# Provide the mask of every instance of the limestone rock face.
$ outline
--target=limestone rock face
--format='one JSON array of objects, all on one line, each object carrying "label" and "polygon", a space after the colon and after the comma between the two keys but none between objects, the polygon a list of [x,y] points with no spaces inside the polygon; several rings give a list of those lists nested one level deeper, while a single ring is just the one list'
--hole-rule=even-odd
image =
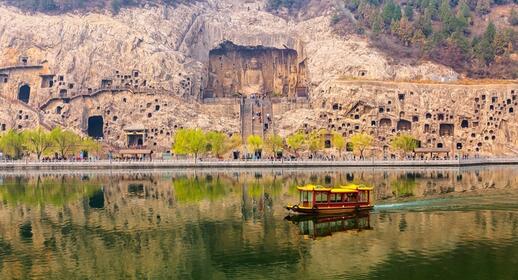
[{"label": "limestone rock face", "polygon": [[205,75],[209,51],[217,46],[225,39],[239,45],[251,46],[260,45],[279,48],[289,47],[298,51],[304,46],[308,53],[298,55],[308,57],[312,81],[317,83],[332,76],[359,76],[361,71],[365,77],[378,79],[411,78],[433,79],[439,77],[455,78],[456,74],[449,70],[426,64],[415,69],[404,66],[391,66],[386,58],[368,46],[367,42],[354,37],[344,39],[332,34],[327,15],[298,22],[290,21],[263,11],[264,2],[260,1],[249,1],[245,4],[237,0],[200,2],[176,7],[152,7],[124,10],[118,15],[89,13],[85,15],[73,14],[54,16],[40,14],[28,15],[12,8],[0,7],[0,66],[16,65],[20,56],[27,56],[33,64],[44,64],[49,73],[63,75],[66,81],[77,84],[76,91],[99,87],[101,79],[114,76],[115,71],[126,72],[137,69],[148,79],[148,85],[174,92],[180,95],[192,93],[185,90],[186,77],[190,77],[190,86],[197,88],[193,93],[199,93],[201,78]]},{"label": "limestone rock face", "polygon": [[[122,147],[127,144],[124,127],[137,124],[147,128],[147,145],[158,151],[168,151],[174,131],[181,127],[197,127],[224,131],[230,134],[246,131],[244,117],[250,115],[251,132],[256,132],[265,125],[257,121],[272,114],[274,132],[286,135],[298,129],[327,128],[343,132],[372,131],[372,124],[390,124],[391,129],[379,133],[379,141],[386,143],[392,134],[407,128],[422,136],[427,145],[450,145],[430,132],[450,131],[450,123],[457,136],[458,127],[465,117],[470,124],[478,121],[480,126],[473,137],[464,132],[462,144],[474,152],[511,152],[515,132],[513,111],[515,106],[513,96],[516,85],[471,87],[449,86],[432,83],[426,85],[397,82],[407,81],[455,82],[460,76],[449,68],[428,62],[416,66],[400,64],[370,47],[367,40],[356,36],[342,37],[335,34],[330,27],[329,1],[310,1],[313,5],[296,19],[272,14],[264,10],[265,2],[261,0],[208,0],[174,7],[154,6],[122,10],[116,17],[108,13],[68,14],[61,15],[25,14],[15,9],[0,6],[0,95],[11,107],[0,110],[1,129],[22,129],[39,124],[46,127],[63,126],[87,134],[91,118],[102,119],[103,137],[111,146]],[[218,66],[217,58],[211,60],[209,54],[226,40],[236,45],[279,50],[269,58],[253,57],[231,60],[226,63],[242,63],[219,76],[214,68]],[[248,103],[230,98],[228,94],[218,95],[219,100],[203,100],[204,92],[215,88],[215,81],[226,86],[229,92],[260,93],[287,92],[284,100],[273,100],[260,110],[245,108]],[[437,118],[439,113],[449,116],[448,120],[437,120],[428,134],[417,132],[424,129],[424,116],[428,111]],[[484,91],[487,98],[498,96],[492,112],[483,113],[489,103],[473,103],[474,98],[481,98]],[[373,116],[383,105],[393,107],[386,117]],[[294,101],[300,88],[305,88],[305,97],[309,92],[309,101]],[[277,73],[259,73],[260,65],[266,65]],[[400,93],[406,95],[404,105],[397,100]],[[366,80],[391,81],[370,85]],[[280,66],[283,59],[290,60],[286,69]],[[418,121],[411,120],[416,114]]]},{"label": "limestone rock face", "polygon": [[286,135],[300,129],[310,131],[322,128],[338,132],[346,137],[362,132],[372,135],[375,139],[379,154],[385,146],[388,151],[389,141],[393,136],[403,133],[408,133],[420,140],[422,147],[448,149],[452,153],[506,155],[515,154],[518,133],[516,109],[518,105],[518,83],[468,85],[423,83],[367,81],[335,80],[321,84],[322,90],[315,93],[311,103],[312,110],[290,110],[276,121],[281,135]]}]

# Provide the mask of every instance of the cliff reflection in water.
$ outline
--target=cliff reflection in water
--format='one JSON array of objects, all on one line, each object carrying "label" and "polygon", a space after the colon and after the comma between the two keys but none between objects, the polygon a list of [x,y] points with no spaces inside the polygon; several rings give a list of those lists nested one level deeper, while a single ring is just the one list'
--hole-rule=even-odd
[{"label": "cliff reflection in water", "polygon": [[[449,274],[462,280],[468,269],[479,270],[480,278],[496,266],[512,276],[518,275],[514,256],[518,255],[517,233],[518,217],[512,204],[517,204],[518,169],[514,167],[493,168],[367,171],[363,170],[275,170],[231,172],[115,172],[111,174],[88,172],[71,175],[37,173],[31,176],[20,174],[2,174],[0,186],[0,272],[3,279],[38,278],[53,279],[76,278],[208,278],[265,278],[294,277],[317,278],[379,278],[383,275],[403,278],[419,267],[427,280],[426,272],[447,268]],[[329,185],[344,184],[350,182],[373,185],[378,205],[402,204],[396,211],[386,208],[363,216],[316,219],[291,222],[283,220],[287,213],[282,206],[298,199],[296,186],[311,183]],[[408,201],[419,203],[441,197],[440,207],[430,211],[407,211],[404,205]],[[395,273],[402,261],[410,269]]]}]

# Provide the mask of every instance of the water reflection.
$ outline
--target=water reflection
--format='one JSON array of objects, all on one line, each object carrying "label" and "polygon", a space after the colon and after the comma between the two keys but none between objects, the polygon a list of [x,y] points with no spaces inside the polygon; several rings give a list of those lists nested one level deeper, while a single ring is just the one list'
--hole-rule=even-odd
[{"label": "water reflection", "polygon": [[367,211],[358,213],[332,216],[316,216],[308,215],[288,216],[284,218],[298,226],[300,235],[301,235],[306,239],[310,238],[315,239],[322,237],[332,236],[335,233],[351,231],[355,231],[359,232],[365,230],[371,230],[373,229],[370,224],[370,213]]},{"label": "water reflection", "polygon": [[68,203],[84,197],[89,197],[102,187],[101,182],[94,180],[90,180],[86,177],[81,178],[64,176],[54,177],[44,177],[40,176],[32,177],[26,177],[16,176],[14,177],[3,178],[3,182],[0,186],[0,199],[5,203],[17,205],[19,204],[29,206],[42,206],[46,205],[63,206]]},{"label": "water reflection", "polygon": [[[0,271],[2,279],[127,278],[169,279],[174,278],[237,278],[382,279],[420,278],[431,279],[435,270],[463,279],[460,269],[466,261],[479,264],[461,271],[468,275],[477,268],[483,276],[493,269],[501,270],[512,276],[517,276],[518,234],[518,167],[497,167],[469,169],[362,170],[269,170],[220,172],[208,171],[186,172],[85,172],[75,175],[40,171],[34,175],[0,173]],[[285,221],[284,205],[297,200],[296,186],[311,183],[333,186],[352,182],[375,186],[376,205],[386,206],[364,216],[344,216]],[[412,277],[407,271],[418,271],[418,277]]]}]

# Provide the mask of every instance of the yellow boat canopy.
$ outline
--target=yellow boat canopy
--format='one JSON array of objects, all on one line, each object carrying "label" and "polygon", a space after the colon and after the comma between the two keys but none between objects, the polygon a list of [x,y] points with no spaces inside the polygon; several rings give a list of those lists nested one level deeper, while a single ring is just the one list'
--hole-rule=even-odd
[{"label": "yellow boat canopy", "polygon": [[318,185],[313,185],[309,184],[304,186],[299,186],[296,188],[300,191],[328,191],[332,193],[355,193],[359,191],[372,191],[373,189],[372,187],[368,187],[364,185],[350,184],[341,186],[333,187],[325,187]]}]

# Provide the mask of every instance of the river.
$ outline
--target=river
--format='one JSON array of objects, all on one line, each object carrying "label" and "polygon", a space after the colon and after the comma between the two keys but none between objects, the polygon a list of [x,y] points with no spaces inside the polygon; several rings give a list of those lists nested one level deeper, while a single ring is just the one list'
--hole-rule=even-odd
[{"label": "river", "polygon": [[[518,166],[493,166],[489,167],[406,169],[341,168],[311,169],[160,170],[150,171],[120,170],[72,171],[0,171],[0,279],[368,279],[518,279]],[[369,213],[328,218],[286,219],[287,213],[283,206],[298,201],[296,186],[311,183],[332,186],[349,182],[374,186],[375,209]]]}]

